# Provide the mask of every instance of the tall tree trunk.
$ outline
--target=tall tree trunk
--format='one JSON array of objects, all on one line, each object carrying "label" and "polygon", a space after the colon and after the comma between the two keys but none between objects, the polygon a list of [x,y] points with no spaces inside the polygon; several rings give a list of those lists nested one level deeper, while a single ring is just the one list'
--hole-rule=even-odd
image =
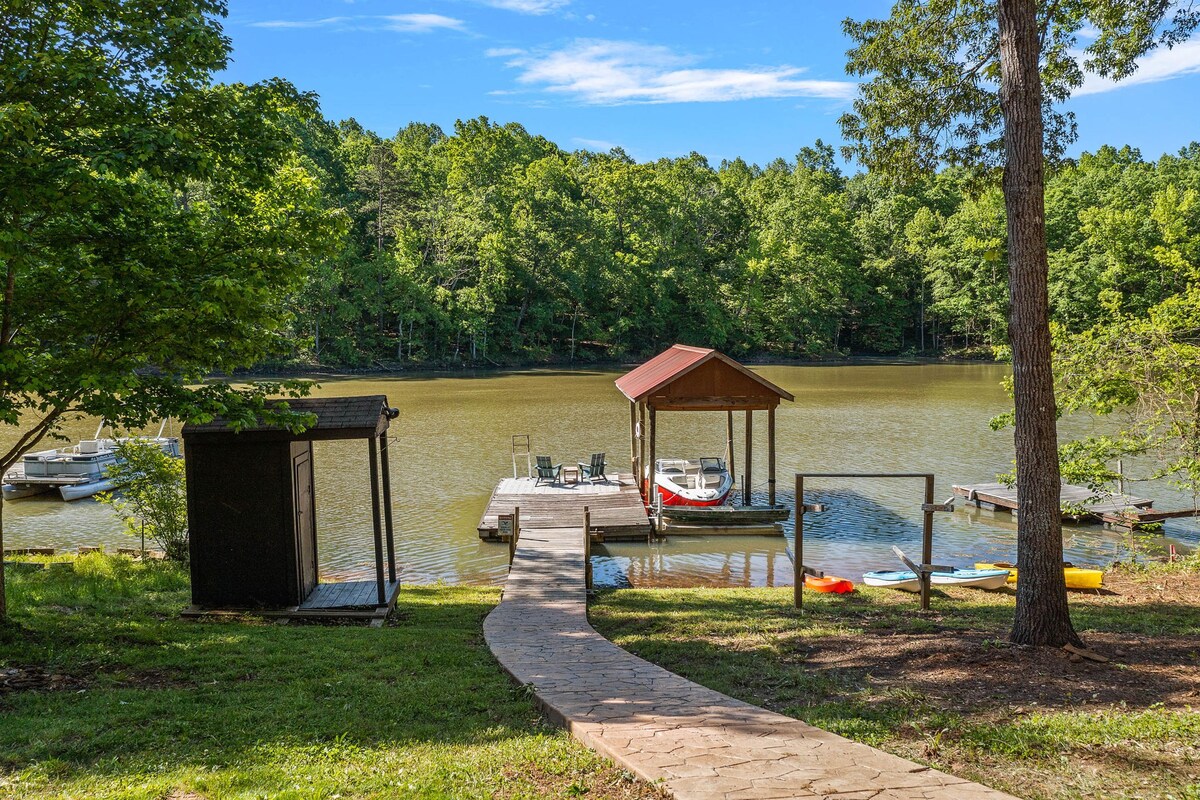
[{"label": "tall tree trunk", "polygon": [[1040,49],[1035,0],[999,0],[999,20],[1001,75],[1001,106],[1004,117],[1006,161],[1003,180],[1009,245],[1010,298],[1009,330],[1014,376],[1015,425],[1018,507],[1018,587],[1012,641],[1022,644],[1060,646],[1067,643],[1081,644],[1070,620],[1062,562],[1060,487],[1047,286],[1048,274],[1044,205],[1042,90],[1039,68]]},{"label": "tall tree trunk", "polygon": [[4,500],[2,495],[0,495],[0,620],[7,617],[6,589],[3,562],[3,510]]}]

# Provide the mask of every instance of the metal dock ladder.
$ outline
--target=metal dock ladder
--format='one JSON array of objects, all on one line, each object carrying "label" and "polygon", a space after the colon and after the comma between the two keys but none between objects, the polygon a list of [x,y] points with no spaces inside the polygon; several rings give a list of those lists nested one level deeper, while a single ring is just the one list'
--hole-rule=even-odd
[{"label": "metal dock ladder", "polygon": [[531,443],[529,434],[521,434],[517,435],[512,435],[512,450],[513,478],[519,477],[517,470],[517,460],[519,456],[524,456],[527,463],[527,477],[532,477],[532,454]]}]

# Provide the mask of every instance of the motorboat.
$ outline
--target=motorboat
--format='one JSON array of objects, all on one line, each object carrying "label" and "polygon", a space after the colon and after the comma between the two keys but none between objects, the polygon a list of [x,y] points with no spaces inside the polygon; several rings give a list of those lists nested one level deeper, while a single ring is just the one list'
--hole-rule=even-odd
[{"label": "motorboat", "polygon": [[674,459],[657,459],[654,464],[654,481],[663,506],[716,506],[724,503],[733,487],[733,480],[723,458],[701,458],[696,460]]},{"label": "motorboat", "polygon": [[156,445],[171,457],[181,457],[178,437],[163,437],[163,427],[155,437],[120,437],[100,438],[105,423],[101,423],[93,438],[82,440],[70,447],[30,452],[23,455],[21,461],[4,474],[1,489],[5,500],[21,499],[57,490],[62,499],[69,501],[84,498],[116,488],[107,473],[109,468],[121,462],[118,452],[120,445],[133,442]]}]

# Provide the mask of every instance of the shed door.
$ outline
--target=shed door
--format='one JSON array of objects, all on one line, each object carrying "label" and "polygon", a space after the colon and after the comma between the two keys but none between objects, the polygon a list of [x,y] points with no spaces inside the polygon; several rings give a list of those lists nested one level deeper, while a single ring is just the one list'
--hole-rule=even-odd
[{"label": "shed door", "polygon": [[297,541],[297,554],[298,584],[301,600],[307,597],[315,587],[317,583],[316,553],[311,448],[306,448],[304,452],[293,457],[295,526]]}]

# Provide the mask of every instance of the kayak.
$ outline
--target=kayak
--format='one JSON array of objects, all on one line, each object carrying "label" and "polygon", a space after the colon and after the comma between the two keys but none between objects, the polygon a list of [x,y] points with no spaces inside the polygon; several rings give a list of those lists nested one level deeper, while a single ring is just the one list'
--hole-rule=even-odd
[{"label": "kayak", "polygon": [[[1082,568],[1071,566],[1064,566],[1063,570],[1067,588],[1072,589],[1097,589],[1102,587],[1103,570]],[[978,562],[974,565],[978,569],[1005,569],[1010,573],[1007,582],[1013,584],[1017,582],[1018,571],[1015,565],[1005,562],[988,563]]]},{"label": "kayak", "polygon": [[1005,569],[956,569],[952,572],[932,572],[930,579],[932,584],[945,586],[950,585],[961,586],[991,590],[999,589],[1005,585],[1009,577],[1009,571]]},{"label": "kayak", "polygon": [[911,592],[920,592],[920,582],[918,576],[913,571],[874,571],[863,574],[863,583],[868,586],[898,589]]},{"label": "kayak", "polygon": [[[1007,570],[997,569],[995,570],[955,570],[951,572],[932,572],[930,578],[931,585],[953,585],[987,589],[997,589],[1005,585],[1008,575]],[[892,588],[913,592],[920,592],[920,580],[914,571],[877,571],[863,574],[863,583],[869,586]]]},{"label": "kayak", "polygon": [[804,580],[804,587],[819,592],[834,593],[841,594],[853,592],[854,588],[853,584],[850,580],[834,576],[817,577],[812,575],[805,575]]}]

